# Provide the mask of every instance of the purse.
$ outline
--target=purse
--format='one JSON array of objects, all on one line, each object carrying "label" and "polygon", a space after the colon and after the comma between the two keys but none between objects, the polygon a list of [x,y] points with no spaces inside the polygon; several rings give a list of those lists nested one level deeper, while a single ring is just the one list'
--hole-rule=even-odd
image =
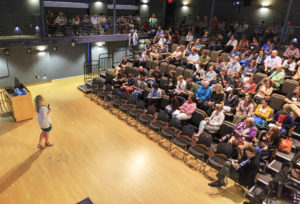
[{"label": "purse", "polygon": [[281,141],[279,145],[278,150],[285,153],[290,153],[292,148],[293,142],[291,138],[285,138],[281,139]]}]

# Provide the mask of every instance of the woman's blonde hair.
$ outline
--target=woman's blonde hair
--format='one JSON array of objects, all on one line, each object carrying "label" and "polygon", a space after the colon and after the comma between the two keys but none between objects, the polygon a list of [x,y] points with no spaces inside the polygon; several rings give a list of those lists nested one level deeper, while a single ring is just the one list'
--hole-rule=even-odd
[{"label": "woman's blonde hair", "polygon": [[216,104],[215,109],[220,111],[223,110],[223,105],[221,104]]},{"label": "woman's blonde hair", "polygon": [[34,103],[35,101],[35,108],[37,113],[39,113],[39,110],[42,105],[42,96],[41,95],[37,95],[35,98]]},{"label": "woman's blonde hair", "polygon": [[216,84],[214,88],[214,89],[217,94],[224,93],[224,92],[223,88],[221,84]]},{"label": "woman's blonde hair", "polygon": [[183,79],[183,77],[184,76],[180,75],[176,78],[179,80]]}]

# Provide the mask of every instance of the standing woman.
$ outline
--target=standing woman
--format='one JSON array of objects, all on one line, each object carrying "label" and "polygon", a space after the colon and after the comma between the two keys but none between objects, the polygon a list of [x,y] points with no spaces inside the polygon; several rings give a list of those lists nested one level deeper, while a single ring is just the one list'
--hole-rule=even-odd
[{"label": "standing woman", "polygon": [[43,139],[45,138],[45,146],[52,146],[54,145],[49,142],[49,134],[52,128],[50,116],[51,110],[50,108],[45,106],[44,103],[44,99],[41,95],[37,95],[35,99],[35,105],[36,111],[38,115],[38,120],[40,127],[42,130],[39,141],[38,148],[43,149],[44,147],[42,144]]}]

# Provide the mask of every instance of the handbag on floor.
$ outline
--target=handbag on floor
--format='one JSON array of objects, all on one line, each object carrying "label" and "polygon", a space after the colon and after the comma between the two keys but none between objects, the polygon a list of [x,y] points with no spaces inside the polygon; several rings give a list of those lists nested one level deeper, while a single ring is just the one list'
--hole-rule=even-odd
[{"label": "handbag on floor", "polygon": [[278,148],[279,151],[286,153],[290,153],[292,148],[293,143],[292,138],[282,138]]}]

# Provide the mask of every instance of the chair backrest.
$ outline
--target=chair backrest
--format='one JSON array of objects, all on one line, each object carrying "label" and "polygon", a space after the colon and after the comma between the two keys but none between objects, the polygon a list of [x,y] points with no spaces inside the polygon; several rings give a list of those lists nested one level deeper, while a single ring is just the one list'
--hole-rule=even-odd
[{"label": "chair backrest", "polygon": [[193,71],[193,70],[188,69],[184,69],[184,76],[183,74],[184,79],[191,78],[192,77],[194,72]]},{"label": "chair backrest", "polygon": [[202,133],[199,137],[198,142],[196,143],[200,144],[204,144],[206,147],[210,147],[212,142],[213,142],[213,140],[212,136],[208,134],[204,134]]},{"label": "chair backrest", "polygon": [[187,100],[185,98],[181,96],[177,96],[178,101],[180,106]]},{"label": "chair backrest", "polygon": [[151,69],[156,69],[154,68],[160,65],[158,64],[160,64],[158,60],[154,60],[151,65]]},{"label": "chair backrest", "polygon": [[120,99],[122,100],[126,100],[127,97],[127,93],[123,91],[122,91],[119,96]]},{"label": "chair backrest", "polygon": [[295,89],[299,84],[299,82],[294,80],[288,79],[286,79],[283,83],[281,89],[281,93],[283,94],[287,94],[293,92]]},{"label": "chair backrest", "polygon": [[[210,52],[212,52],[208,49],[203,49],[203,51],[207,53],[208,56],[210,56]],[[201,54],[202,56],[202,51]]]},{"label": "chair backrest", "polygon": [[222,53],[221,55],[223,58],[225,62],[229,62],[229,58],[230,54],[228,53]]},{"label": "chair backrest", "polygon": [[178,46],[178,44],[174,43],[173,43],[171,47],[171,52],[177,51],[176,50],[176,49]]},{"label": "chair backrest", "polygon": [[206,117],[206,113],[203,110],[197,109],[193,114],[191,119],[190,119],[186,122],[196,127],[198,127],[201,121]]},{"label": "chair backrest", "polygon": [[139,72],[138,69],[138,67],[132,67],[130,70],[131,73],[135,76],[137,76]]},{"label": "chair backrest", "polygon": [[181,121],[176,118],[173,118],[170,120],[169,127],[174,127],[178,129],[179,129],[181,125]]},{"label": "chair backrest", "polygon": [[164,88],[163,89],[165,88],[165,84],[167,83],[168,79],[167,77],[162,77],[160,80],[160,88]]},{"label": "chair backrest", "polygon": [[223,136],[227,134],[231,134],[232,133],[235,126],[235,124],[228,121],[224,121],[220,128],[218,135],[221,136]]},{"label": "chair backrest", "polygon": [[166,75],[168,70],[168,64],[164,62],[160,64],[160,68],[162,76]]},{"label": "chair backrest", "polygon": [[148,75],[151,76],[154,71],[153,69],[150,69]]},{"label": "chair backrest", "polygon": [[156,108],[153,106],[148,106],[147,111],[146,113],[149,114],[154,115],[156,111]]},{"label": "chair backrest", "polygon": [[268,75],[267,75],[263,73],[257,72],[254,76],[254,82],[258,85],[261,83],[263,79],[268,78]]},{"label": "chair backrest", "polygon": [[275,110],[276,111],[280,110],[284,104],[285,102],[284,100],[285,96],[278,94],[275,93],[271,95],[270,100],[269,106]]},{"label": "chair backrest", "polygon": [[168,67],[167,71],[167,75],[169,75],[169,72],[172,70],[176,70],[176,66],[171,64],[169,64]]},{"label": "chair backrest", "polygon": [[161,110],[158,114],[156,119],[162,121],[166,121],[168,117],[168,115],[165,111]]},{"label": "chair backrest", "polygon": [[185,45],[180,45],[180,48],[181,52],[185,52],[183,51],[187,48],[186,47]]},{"label": "chair backrest", "polygon": [[127,103],[130,104],[135,104],[136,100],[134,96],[132,95],[130,95],[127,100]]},{"label": "chair backrest", "polygon": [[210,54],[210,62],[217,62],[217,57],[218,57],[220,53],[216,51],[212,51]]},{"label": "chair backrest", "polygon": [[145,102],[141,100],[138,100],[136,106],[137,109],[144,109],[145,107]]},{"label": "chair backrest", "polygon": [[153,60],[149,59],[146,59],[146,63],[145,67],[149,69],[153,68],[152,67],[152,64]]},{"label": "chair backrest", "polygon": [[115,77],[113,72],[111,71],[107,71],[105,76],[106,78],[106,82],[110,84],[114,83],[113,82],[114,77]]},{"label": "chair backrest", "polygon": [[133,67],[127,66],[125,68],[125,74],[128,76],[129,73],[131,73],[131,68]]},{"label": "chair backrest", "polygon": [[177,67],[176,68],[176,75],[175,73],[176,79],[179,75],[183,75],[184,71],[184,68],[179,66]]},{"label": "chair backrest", "polygon": [[216,153],[219,154],[223,154],[227,156],[229,158],[231,155],[233,150],[232,145],[233,144],[223,143],[224,142],[220,143],[217,145],[217,149]]},{"label": "chair backrest", "polygon": [[192,137],[193,136],[195,132],[194,128],[192,128],[192,127],[188,125],[184,125],[182,128],[182,133],[180,134],[186,135],[190,137]]},{"label": "chair backrest", "polygon": [[169,103],[169,97],[166,95],[161,98],[160,108],[161,110],[165,110],[165,108]]}]

